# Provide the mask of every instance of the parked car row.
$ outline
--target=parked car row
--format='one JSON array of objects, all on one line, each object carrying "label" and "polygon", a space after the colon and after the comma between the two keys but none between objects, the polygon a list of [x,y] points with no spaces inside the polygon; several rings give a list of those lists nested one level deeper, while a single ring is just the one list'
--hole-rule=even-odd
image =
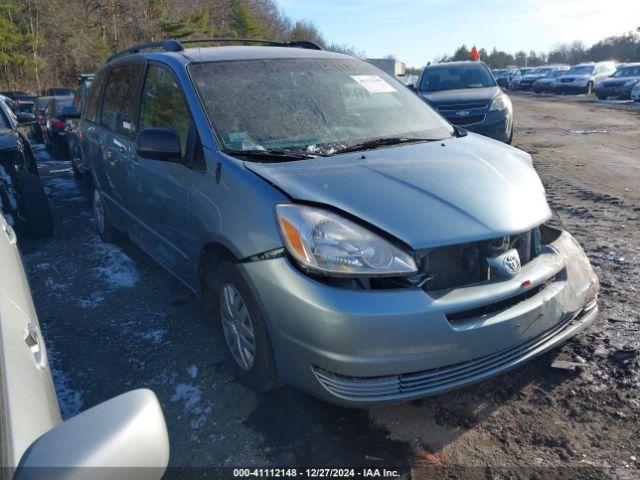
[{"label": "parked car row", "polygon": [[53,233],[53,224],[50,208],[39,177],[35,156],[28,140],[21,130],[21,126],[33,121],[33,114],[21,112],[16,115],[0,96],[0,211],[11,226],[17,230],[35,237],[44,237]]},{"label": "parked car row", "polygon": [[579,93],[588,94],[595,93],[599,99],[613,98],[628,99],[637,99],[632,94],[633,89],[640,81],[640,63],[617,65],[613,62],[592,62],[572,66],[562,65],[546,65],[538,68],[498,69],[493,71],[495,78],[501,87],[515,90],[532,91],[536,93],[572,94]]}]

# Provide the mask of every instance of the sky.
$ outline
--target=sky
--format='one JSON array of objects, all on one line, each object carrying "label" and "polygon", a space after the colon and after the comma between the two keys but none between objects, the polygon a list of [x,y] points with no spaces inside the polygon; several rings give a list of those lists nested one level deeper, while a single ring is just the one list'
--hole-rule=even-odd
[{"label": "sky", "polygon": [[489,50],[494,47],[510,52],[522,50],[546,51],[557,44],[581,40],[588,46],[605,37],[626,32],[640,26],[640,0],[391,0],[278,0],[285,13],[295,20],[307,19],[314,22],[328,41],[352,46],[366,53],[368,58],[379,58],[392,54],[410,66],[419,67],[443,54],[451,54],[461,44]]}]

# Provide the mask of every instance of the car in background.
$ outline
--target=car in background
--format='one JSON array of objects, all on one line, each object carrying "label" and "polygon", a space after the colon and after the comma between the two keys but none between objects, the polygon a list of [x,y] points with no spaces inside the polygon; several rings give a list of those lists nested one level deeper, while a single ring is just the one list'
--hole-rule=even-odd
[{"label": "car in background", "polygon": [[33,114],[19,113],[16,117],[4,102],[0,102],[0,210],[11,225],[18,230],[36,238],[46,237],[53,233],[53,223],[49,206],[38,172],[35,156],[29,142],[20,130],[22,123],[33,121]]},{"label": "car in background", "polygon": [[531,67],[524,67],[513,71],[509,78],[509,83],[508,88],[512,90],[518,90],[520,87],[520,83],[523,77],[535,69]]},{"label": "car in background", "polygon": [[512,104],[509,98],[498,86],[488,67],[483,62],[463,61],[428,65],[424,68],[416,87],[417,94],[455,126],[508,143],[512,141],[514,124]]},{"label": "car in background", "polygon": [[[29,110],[34,103],[35,103],[38,98],[23,91],[3,91],[5,92],[0,92],[0,94],[11,99],[14,103],[12,109],[16,112],[20,111],[32,113],[33,109]],[[22,110],[20,106],[23,103],[27,104]]]},{"label": "car in background", "polygon": [[76,90],[73,101],[73,105],[78,116],[68,117],[65,128],[69,145],[69,150],[73,172],[76,178],[82,178],[87,171],[87,168],[84,161],[83,148],[84,135],[85,133],[80,127],[80,115],[85,106],[90,86],[94,78],[94,74],[83,74],[78,77],[79,86]]},{"label": "car in background", "polygon": [[51,97],[44,111],[45,126],[42,130],[44,144],[53,157],[59,158],[63,158],[67,156],[69,152],[69,144],[67,139],[66,126],[67,118],[77,116],[78,114],[73,106],[73,97]]},{"label": "car in background", "polygon": [[532,84],[531,90],[535,93],[553,93],[558,77],[562,75],[568,71],[570,67],[567,66],[559,68],[553,71],[546,76],[538,79]]},{"label": "car in background", "polygon": [[66,88],[59,87],[55,88],[50,88],[44,91],[43,92],[43,96],[71,96],[75,94],[75,89],[71,88]]},{"label": "car in background", "polygon": [[[145,389],[131,391],[87,410],[63,422],[52,378],[47,349],[45,344],[17,243],[17,234],[0,213],[0,263],[2,270],[0,277],[0,406],[0,424],[2,428],[2,459],[0,467],[7,477],[15,480],[93,478],[115,478],[160,479],[166,470],[169,456],[169,440],[162,410],[154,393]],[[95,475],[101,470],[110,473]]]},{"label": "car in background", "polygon": [[590,62],[573,66],[566,72],[562,75],[558,77],[554,89],[554,94],[591,94],[597,84],[615,72],[616,66],[614,62],[597,62],[599,63]]},{"label": "car in background", "polygon": [[533,85],[537,80],[545,78],[557,71],[566,71],[570,68],[568,66],[554,65],[549,65],[536,68],[522,77],[519,84],[519,89],[524,91],[528,91],[532,90]]},{"label": "car in background", "polygon": [[640,61],[639,63],[627,64],[617,69],[610,77],[606,78],[596,85],[595,90],[597,98],[603,100],[612,97],[622,99],[631,99],[631,93],[633,89],[640,81]]},{"label": "car in background", "polygon": [[631,94],[631,99],[636,102],[640,102],[640,83],[637,83],[633,88]]}]

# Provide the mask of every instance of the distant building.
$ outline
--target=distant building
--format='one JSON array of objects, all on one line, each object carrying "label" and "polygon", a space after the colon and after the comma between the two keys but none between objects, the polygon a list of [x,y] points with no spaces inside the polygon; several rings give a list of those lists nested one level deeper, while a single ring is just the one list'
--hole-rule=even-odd
[{"label": "distant building", "polygon": [[395,76],[404,76],[406,72],[406,67],[405,63],[395,59],[383,58],[385,59],[367,59],[366,61],[374,65],[390,75]]}]

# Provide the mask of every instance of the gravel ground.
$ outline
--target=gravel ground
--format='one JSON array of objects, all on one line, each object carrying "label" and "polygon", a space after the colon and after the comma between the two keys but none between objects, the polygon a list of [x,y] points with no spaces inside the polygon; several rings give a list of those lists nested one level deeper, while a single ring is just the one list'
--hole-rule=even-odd
[{"label": "gravel ground", "polygon": [[[557,218],[583,244],[601,280],[600,316],[594,325],[561,348],[507,374],[464,390],[396,406],[366,410],[350,410],[327,405],[289,387],[258,396],[235,381],[227,361],[222,333],[196,299],[181,284],[127,240],[115,246],[102,243],[94,230],[89,200],[83,185],[74,180],[69,161],[51,160],[43,150],[39,152],[41,172],[55,217],[55,237],[22,245],[33,294],[48,347],[59,401],[65,418],[130,389],[145,387],[153,389],[162,404],[170,435],[172,467],[321,465],[328,466],[405,466],[407,478],[529,478],[534,475],[561,478],[640,478],[640,415],[639,275],[640,261],[640,109],[624,103],[599,104],[586,97],[562,98],[513,95],[516,118],[515,145],[533,154]],[[583,364],[574,370],[551,368],[552,361],[559,358]],[[167,478],[177,478],[183,470],[175,469]],[[197,476],[191,470],[184,478]]]}]

